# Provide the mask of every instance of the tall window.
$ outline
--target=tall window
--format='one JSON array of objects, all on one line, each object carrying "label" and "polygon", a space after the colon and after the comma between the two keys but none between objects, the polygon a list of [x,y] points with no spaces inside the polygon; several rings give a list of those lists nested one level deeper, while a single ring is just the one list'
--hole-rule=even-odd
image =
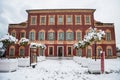
[{"label": "tall window", "polygon": [[48,32],[48,40],[52,41],[55,40],[55,32]]},{"label": "tall window", "polygon": [[91,57],[91,49],[87,49],[87,57]]},{"label": "tall window", "polygon": [[9,52],[9,56],[14,56],[15,50],[14,48],[10,48]]},{"label": "tall window", "polygon": [[25,37],[25,32],[21,32],[20,34],[21,38]]},{"label": "tall window", "polygon": [[98,52],[98,56],[99,58],[101,53],[99,53],[103,50],[100,48],[98,48],[97,54]]},{"label": "tall window", "polygon": [[109,41],[111,40],[111,36],[110,32],[106,32],[106,40]]},{"label": "tall window", "polygon": [[66,32],[66,40],[70,41],[73,40],[74,40],[74,32]]},{"label": "tall window", "polygon": [[58,16],[58,24],[63,24],[63,20],[64,20],[62,15],[60,16]]},{"label": "tall window", "polygon": [[14,32],[13,32],[10,34],[14,37],[16,37],[16,33]]},{"label": "tall window", "polygon": [[49,55],[53,55],[53,47],[49,47]]},{"label": "tall window", "polygon": [[44,49],[40,48],[39,49],[39,55],[42,56],[43,56]]},{"label": "tall window", "polygon": [[68,47],[68,55],[71,55],[72,51],[71,47]]},{"label": "tall window", "polygon": [[45,25],[46,23],[46,16],[40,16],[40,23],[41,25]]},{"label": "tall window", "polygon": [[58,35],[58,40],[64,40],[64,32],[59,32]]},{"label": "tall window", "polygon": [[75,24],[77,25],[78,24],[82,24],[81,21],[81,16],[79,15],[75,15]]},{"label": "tall window", "polygon": [[37,16],[31,16],[31,24],[34,25],[36,24],[37,20]]},{"label": "tall window", "polygon": [[91,22],[90,19],[91,21],[90,15],[86,15],[85,18],[85,24],[91,24]]},{"label": "tall window", "polygon": [[111,48],[109,48],[107,49],[108,55],[108,56],[112,56],[112,52]]},{"label": "tall window", "polygon": [[20,49],[20,53],[19,51],[20,55],[19,53],[20,56],[24,56],[25,52],[25,49],[21,48]]},{"label": "tall window", "polygon": [[44,32],[38,32],[38,40],[44,40]]},{"label": "tall window", "polygon": [[51,15],[53,16],[49,16],[49,24],[54,24],[55,22],[55,16]]},{"label": "tall window", "polygon": [[29,40],[31,40],[31,41],[35,40],[35,33],[33,32],[29,32]]},{"label": "tall window", "polygon": [[77,32],[77,39],[78,41],[82,40],[81,33],[82,32]]},{"label": "tall window", "polygon": [[82,56],[82,51],[83,50],[79,49],[77,50],[76,51],[76,55],[78,56]]},{"label": "tall window", "polygon": [[66,18],[67,20],[66,21],[67,23],[65,24],[72,24],[72,15],[68,15]]}]

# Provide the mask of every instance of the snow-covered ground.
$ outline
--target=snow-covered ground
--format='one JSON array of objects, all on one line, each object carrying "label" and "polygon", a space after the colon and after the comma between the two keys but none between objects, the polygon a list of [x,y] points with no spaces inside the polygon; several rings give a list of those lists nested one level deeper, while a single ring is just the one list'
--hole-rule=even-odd
[{"label": "snow-covered ground", "polygon": [[83,66],[77,63],[72,60],[67,60],[63,59],[53,60],[47,59],[46,61],[38,62],[38,63],[35,68],[29,67],[18,67],[18,70],[14,72],[0,72],[0,80],[120,80],[120,59],[108,59],[105,61],[106,65],[105,64],[106,68],[107,69],[112,70],[111,72],[113,73],[105,74],[91,74],[87,73],[88,69],[88,68],[81,67]]}]

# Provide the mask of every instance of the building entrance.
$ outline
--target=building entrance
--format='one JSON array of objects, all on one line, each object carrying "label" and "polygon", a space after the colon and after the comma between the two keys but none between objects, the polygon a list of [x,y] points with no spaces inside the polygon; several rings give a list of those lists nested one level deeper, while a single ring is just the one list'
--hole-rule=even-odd
[{"label": "building entrance", "polygon": [[60,57],[64,56],[63,53],[63,47],[58,47],[57,53],[58,51],[58,57]]}]

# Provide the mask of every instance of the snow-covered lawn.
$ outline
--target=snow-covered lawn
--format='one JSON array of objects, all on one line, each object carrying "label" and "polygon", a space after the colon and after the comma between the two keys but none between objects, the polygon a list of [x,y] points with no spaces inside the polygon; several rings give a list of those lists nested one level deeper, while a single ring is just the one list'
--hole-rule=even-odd
[{"label": "snow-covered lawn", "polygon": [[72,60],[67,60],[63,59],[65,60],[60,59],[56,60],[51,60],[47,59],[46,61],[38,62],[38,63],[35,68],[29,67],[19,67],[17,71],[13,72],[0,72],[0,80],[120,80],[120,59],[111,59],[111,60],[109,59],[104,62],[108,65],[106,66],[109,70],[113,70],[113,72],[108,74],[91,74],[87,73],[88,69],[88,68],[83,67],[79,64],[75,62]]}]

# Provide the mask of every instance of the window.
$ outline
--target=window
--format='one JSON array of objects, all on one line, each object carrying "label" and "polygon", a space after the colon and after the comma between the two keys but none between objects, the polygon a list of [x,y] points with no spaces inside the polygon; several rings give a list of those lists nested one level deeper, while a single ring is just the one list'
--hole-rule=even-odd
[{"label": "window", "polygon": [[78,41],[82,40],[81,33],[82,32],[77,32],[77,39]]},{"label": "window", "polygon": [[111,40],[111,36],[110,32],[106,32],[106,40],[109,41]]},{"label": "window", "polygon": [[43,56],[44,49],[40,48],[39,49],[39,55],[42,56]]},{"label": "window", "polygon": [[49,55],[53,55],[53,47],[49,47]]},{"label": "window", "polygon": [[31,40],[31,41],[35,40],[35,33],[33,32],[29,32],[29,40]]},{"label": "window", "polygon": [[49,16],[49,24],[54,24],[55,22],[55,16]]},{"label": "window", "polygon": [[98,56],[99,58],[101,53],[99,53],[103,50],[100,48],[98,48],[98,53],[97,51],[98,54]]},{"label": "window", "polygon": [[40,16],[40,24],[42,25],[46,25],[46,16]]},{"label": "window", "polygon": [[75,15],[75,23],[76,25],[81,24],[82,24],[81,21],[81,15]]},{"label": "window", "polygon": [[71,47],[68,47],[68,55],[71,55],[72,52]]},{"label": "window", "polygon": [[85,18],[85,24],[91,24],[91,20],[90,15],[86,15]]},{"label": "window", "polygon": [[64,32],[59,32],[58,35],[58,40],[61,40],[59,41],[64,40]]},{"label": "window", "polygon": [[10,34],[14,37],[16,37],[16,33],[14,32],[13,32]]},{"label": "window", "polygon": [[37,20],[37,16],[31,16],[31,24],[34,25],[36,24]]},{"label": "window", "polygon": [[20,34],[21,38],[25,37],[25,32],[21,32]]},{"label": "window", "polygon": [[107,50],[108,54],[108,56],[112,56],[112,51],[109,47]]},{"label": "window", "polygon": [[24,56],[25,52],[23,48],[20,48],[20,55],[19,53],[20,56]]},{"label": "window", "polygon": [[67,15],[66,20],[67,18],[66,22],[68,23],[65,24],[72,24],[72,15]]},{"label": "window", "polygon": [[52,41],[55,40],[55,32],[48,32],[48,40]]},{"label": "window", "polygon": [[82,56],[82,51],[83,50],[79,49],[77,50],[76,51],[76,55],[78,56]]},{"label": "window", "polygon": [[63,15],[59,15],[58,18],[58,24],[63,24],[64,22],[63,23],[64,18],[63,20]]},{"label": "window", "polygon": [[14,52],[15,52],[14,48],[10,48],[9,52],[9,56],[14,56]]},{"label": "window", "polygon": [[66,40],[70,41],[73,40],[74,40],[74,32],[66,32]]},{"label": "window", "polygon": [[91,57],[91,49],[87,49],[87,57]]},{"label": "window", "polygon": [[44,40],[44,32],[38,32],[38,40]]}]

